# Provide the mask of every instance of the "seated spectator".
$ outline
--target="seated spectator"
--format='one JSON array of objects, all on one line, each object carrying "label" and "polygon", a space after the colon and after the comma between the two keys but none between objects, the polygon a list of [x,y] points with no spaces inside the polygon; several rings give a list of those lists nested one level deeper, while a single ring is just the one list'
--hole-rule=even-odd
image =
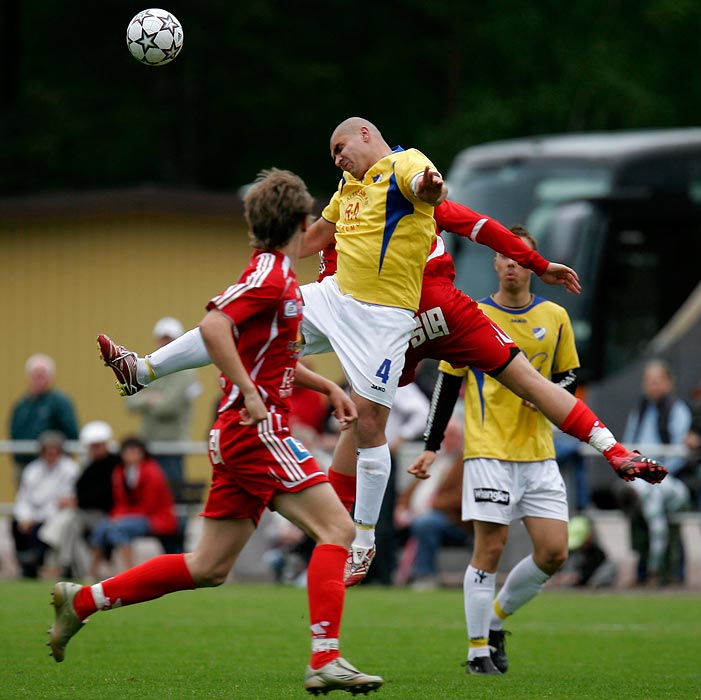
[{"label": "seated spectator", "polygon": [[64,453],[64,435],[56,431],[46,431],[39,436],[40,453],[38,458],[28,464],[23,470],[13,510],[12,531],[18,563],[23,578],[38,578],[40,569],[43,565],[48,546],[39,536],[40,530],[59,514],[62,509],[72,507],[74,502],[74,488],[79,472],[79,466],[75,461]]},{"label": "seated spectator", "polygon": [[561,570],[556,573],[552,580],[552,585],[595,588],[609,587],[615,585],[617,574],[617,565],[610,560],[598,542],[591,519],[587,516],[579,515],[572,518],[568,524],[568,558]]},{"label": "seated spectator", "polygon": [[129,437],[122,442],[119,453],[120,461],[112,473],[112,489],[114,504],[108,516],[97,523],[90,538],[93,549],[93,557],[90,573],[93,578],[98,578],[100,564],[105,560],[107,552],[114,547],[123,568],[132,568],[134,561],[131,543],[135,538],[147,536],[163,537],[176,535],[179,527],[173,496],[166,477],[158,463],[151,458],[143,441],[135,437]]},{"label": "seated spectator", "polygon": [[638,561],[636,573],[636,582],[640,585],[660,586],[672,583],[682,584],[685,579],[685,555],[679,524],[670,521],[670,515],[689,509],[690,503],[690,494],[686,485],[672,474],[668,474],[664,481],[655,485],[638,480],[628,483],[621,499],[623,510],[628,514],[631,524],[631,546],[638,554]]},{"label": "seated spectator", "polygon": [[[629,517],[632,547],[639,555],[636,578],[638,584],[676,582],[682,582],[684,578],[684,553],[678,525],[670,527],[669,517],[671,513],[688,507],[689,493],[687,487],[678,479],[672,477],[683,469],[687,462],[685,457],[657,457],[654,453],[647,456],[664,463],[669,472],[662,488],[643,488],[647,482],[639,480],[630,483],[630,488],[623,492],[623,508]],[[689,406],[674,393],[675,377],[669,365],[662,360],[655,359],[647,362],[643,370],[641,399],[639,407],[630,412],[623,437],[625,442],[666,445],[683,445],[691,427],[692,415]]]},{"label": "seated spectator", "polygon": [[93,421],[88,423],[81,429],[79,439],[85,451],[86,464],[76,483],[74,496],[69,507],[64,508],[50,523],[45,523],[39,533],[40,539],[56,550],[59,566],[68,577],[83,577],[88,571],[90,555],[86,538],[98,522],[108,515],[113,506],[112,485],[112,472],[120,458],[110,450],[110,446],[113,436],[112,428],[103,421]]},{"label": "seated spectator", "polygon": [[465,546],[470,540],[471,527],[461,519],[463,466],[462,455],[462,433],[458,421],[451,419],[446,430],[442,451],[432,467],[431,480],[413,480],[409,487],[399,496],[395,510],[395,524],[398,530],[407,530],[408,537],[397,575],[397,583],[412,582],[416,589],[434,588],[439,582],[439,573],[437,565],[437,556],[442,546]]}]

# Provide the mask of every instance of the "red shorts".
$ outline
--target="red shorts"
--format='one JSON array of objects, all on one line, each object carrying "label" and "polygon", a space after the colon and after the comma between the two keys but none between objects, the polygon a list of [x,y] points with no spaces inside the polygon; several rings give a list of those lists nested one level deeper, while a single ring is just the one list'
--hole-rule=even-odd
[{"label": "red shorts", "polygon": [[405,358],[405,363],[399,385],[403,386],[414,380],[416,367],[421,360],[428,358],[447,361],[456,367],[470,366],[489,374],[507,365],[518,349],[508,335],[486,316],[473,299],[459,290],[447,278],[426,276],[423,281],[420,305],[416,315],[416,324]]},{"label": "red shorts", "polygon": [[293,493],[327,481],[327,477],[301,442],[291,436],[287,423],[287,417],[276,413],[269,414],[267,419],[256,426],[239,426],[240,412],[229,410],[220,415],[210,431],[209,440],[209,455],[213,470],[212,482],[204,510],[201,515],[215,519],[238,519],[251,518],[257,524],[263,512],[275,495],[282,493]]}]

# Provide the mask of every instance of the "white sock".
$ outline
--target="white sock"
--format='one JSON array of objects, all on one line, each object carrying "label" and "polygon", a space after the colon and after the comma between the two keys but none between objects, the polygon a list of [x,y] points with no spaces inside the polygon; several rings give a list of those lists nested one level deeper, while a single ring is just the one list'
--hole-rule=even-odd
[{"label": "white sock", "polygon": [[358,450],[356,490],[356,498],[354,514],[357,527],[355,544],[367,547],[374,543],[374,527],[377,523],[384,495],[389,478],[391,465],[389,448],[387,443],[380,446],[369,448],[362,448]]},{"label": "white sock", "polygon": [[538,594],[550,577],[535,564],[532,555],[528,555],[518,563],[510,572],[494,603],[490,624],[490,629],[498,630],[502,629],[504,619],[514,613]]},{"label": "white sock", "polygon": [[155,378],[149,375],[148,370],[149,365],[156,378],[175,373],[180,371],[210,365],[212,361],[202,338],[199,328],[195,328],[188,331],[183,335],[164,346],[147,355],[144,360],[139,360],[137,364],[137,379],[145,385]]},{"label": "white sock", "polygon": [[489,656],[488,640],[490,624],[490,618],[496,585],[496,574],[477,569],[470,564],[466,569],[463,582],[465,615],[466,619],[469,644],[468,653],[468,661],[480,656]]}]

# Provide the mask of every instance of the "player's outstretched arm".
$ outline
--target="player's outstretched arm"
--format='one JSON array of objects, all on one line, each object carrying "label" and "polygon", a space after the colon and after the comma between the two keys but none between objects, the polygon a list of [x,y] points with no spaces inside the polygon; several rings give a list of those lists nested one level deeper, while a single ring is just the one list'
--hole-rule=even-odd
[{"label": "player's outstretched arm", "polygon": [[333,409],[333,415],[338,421],[340,430],[347,430],[358,418],[357,408],[353,402],[337,384],[314,372],[300,363],[297,364],[294,385],[311,389],[327,396]]},{"label": "player's outstretched arm", "polygon": [[302,243],[299,257],[304,258],[316,254],[334,241],[336,231],[336,227],[335,223],[328,221],[320,216],[305,232]]},{"label": "player's outstretched arm", "polygon": [[579,294],[581,291],[581,285],[576,271],[562,264],[550,262],[544,273],[539,278],[548,284],[565,286],[568,292]]},{"label": "player's outstretched arm", "polygon": [[242,418],[241,425],[254,425],[259,423],[267,417],[267,409],[256,387],[242,363],[232,335],[232,322],[229,317],[217,310],[210,310],[199,325],[201,335],[213,363],[238,386],[244,398],[245,409],[241,411]]}]

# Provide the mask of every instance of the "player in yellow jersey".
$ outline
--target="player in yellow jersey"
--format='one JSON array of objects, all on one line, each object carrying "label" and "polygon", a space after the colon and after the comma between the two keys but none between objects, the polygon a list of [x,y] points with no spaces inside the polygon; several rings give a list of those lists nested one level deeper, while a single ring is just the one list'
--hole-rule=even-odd
[{"label": "player in yellow jersey", "polygon": [[[465,377],[465,435],[463,497],[463,520],[473,520],[475,537],[473,556],[464,577],[465,609],[469,642],[467,669],[470,674],[499,675],[509,668],[504,647],[503,621],[535,596],[566,560],[568,510],[565,486],[556,463],[551,424],[533,405],[518,397],[493,377],[469,367],[457,369],[442,361],[439,368],[442,373],[434,395],[432,417],[426,432],[426,450],[435,451],[439,445],[460,386]],[[505,256],[497,253],[494,263],[499,282],[499,290],[479,303],[480,309],[511,337],[539,373],[571,391],[576,387],[576,370],[579,365],[571,324],[565,309],[530,292],[531,272]],[[496,572],[507,537],[510,521],[522,518],[533,543],[533,551],[513,568],[495,600]],[[535,241],[522,226],[511,229],[536,248]]]},{"label": "player in yellow jersey", "polygon": [[308,233],[304,243],[320,250],[336,239],[337,274],[301,288],[304,300],[304,355],[335,351],[349,382],[359,416],[357,428],[358,452],[355,518],[357,531],[347,564],[346,583],[351,585],[364,577],[374,554],[375,527],[390,473],[390,455],[384,430],[404,363],[404,356],[415,325],[414,313],[419,305],[424,265],[436,236],[432,209],[446,198],[447,189],[433,164],[416,149],[391,148],[374,125],[362,118],[349,118],[335,129],[330,140],[331,156],[343,173],[336,194]]}]

